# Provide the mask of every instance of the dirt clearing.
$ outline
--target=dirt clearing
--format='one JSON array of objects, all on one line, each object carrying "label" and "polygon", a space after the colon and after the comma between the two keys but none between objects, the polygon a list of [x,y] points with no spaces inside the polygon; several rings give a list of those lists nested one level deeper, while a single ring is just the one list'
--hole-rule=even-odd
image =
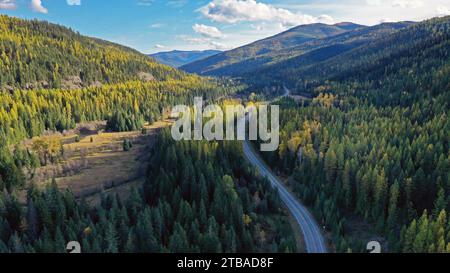
[{"label": "dirt clearing", "polygon": [[[142,131],[124,132],[119,133],[113,132],[104,132],[101,122],[94,123],[63,134],[55,134],[61,140],[63,153],[62,158],[56,163],[26,171],[29,181],[35,183],[39,188],[55,181],[60,189],[70,188],[77,198],[85,197],[90,202],[97,203],[102,192],[116,193],[125,198],[131,187],[142,185],[148,162],[157,132],[161,129],[170,125],[170,119],[150,125],[146,125]],[[125,140],[130,141],[133,146],[126,152],[123,144]]]}]

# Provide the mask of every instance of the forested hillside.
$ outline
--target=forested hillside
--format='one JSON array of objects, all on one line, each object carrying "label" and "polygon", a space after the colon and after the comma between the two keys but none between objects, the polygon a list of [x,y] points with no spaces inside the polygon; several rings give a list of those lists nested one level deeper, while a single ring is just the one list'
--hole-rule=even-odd
[{"label": "forested hillside", "polygon": [[[309,54],[285,61],[270,67],[265,68],[258,72],[258,78],[270,81],[281,81],[300,91],[310,91],[326,80],[342,80],[355,77],[370,80],[378,79],[393,73],[407,73],[406,68],[413,67],[424,72],[433,66],[440,66],[448,60],[448,36],[447,27],[448,17],[428,21],[410,26],[397,32],[381,36],[369,44],[364,45],[328,56],[322,59],[317,57],[314,51]],[[429,73],[416,73],[417,75],[423,77]],[[379,87],[385,82],[379,82]],[[394,87],[394,91],[399,89]],[[391,92],[397,94],[401,92]],[[445,79],[443,81],[445,87]]]},{"label": "forested hillside", "polygon": [[235,76],[248,71],[253,70],[279,57],[281,51],[290,49],[304,43],[318,39],[337,35],[349,31],[365,27],[352,23],[344,23],[335,25],[317,24],[301,25],[279,34],[253,43],[245,46],[222,53],[181,67],[184,71],[192,72],[203,75],[226,76]]},{"label": "forested hillside", "polygon": [[[303,70],[311,67],[315,65],[319,65],[337,56],[339,56],[356,48],[362,47],[384,38],[413,24],[412,22],[401,22],[397,23],[384,23],[370,27],[360,28],[337,35],[321,39],[318,39],[303,43],[295,47],[279,51],[273,56],[261,65],[250,66],[242,76],[247,81],[261,86],[273,84],[286,84],[299,79],[295,75],[303,74]],[[341,63],[347,61],[347,59],[341,59]],[[257,78],[253,77],[256,73]]]},{"label": "forested hillside", "polygon": [[49,23],[35,20],[31,21],[0,15],[0,89],[24,88],[28,89],[37,88],[78,88],[86,86],[142,79],[147,80],[163,80],[171,78],[180,79],[184,73],[169,67],[160,64],[132,49],[105,41],[83,36],[67,28]]},{"label": "forested hillside", "polygon": [[280,201],[277,192],[271,188],[268,181],[262,180],[244,163],[239,143],[176,142],[172,140],[169,130],[159,136],[149,169],[147,181],[143,191],[134,190],[128,200],[124,201],[115,196],[105,196],[100,207],[92,208],[84,203],[78,204],[70,191],[61,192],[53,185],[41,191],[32,186],[28,191],[26,208],[22,208],[14,197],[6,193],[0,195],[0,252],[14,252],[65,253],[67,241],[80,241],[83,253],[155,253],[162,252],[185,253],[288,252],[296,251],[295,241],[286,218],[282,213]]},{"label": "forested hillside", "polygon": [[[227,84],[203,79],[157,63],[148,57],[130,49],[104,41],[82,36],[66,28],[45,22],[24,20],[1,16],[0,21],[1,86],[0,99],[0,190],[6,189],[10,191],[25,185],[22,167],[35,164],[34,154],[18,145],[22,140],[39,136],[46,131],[62,131],[74,128],[78,123],[103,120],[111,120],[119,131],[128,129],[139,130],[145,121],[151,123],[161,118],[163,111],[176,104],[189,102],[196,96],[202,96],[208,99],[214,99],[236,91],[234,87]],[[59,85],[64,78],[73,76],[80,77],[82,81],[69,88],[49,88]],[[99,80],[105,84],[92,84]],[[46,82],[51,84],[34,84]],[[145,77],[141,78],[143,72]]]},{"label": "forested hillside", "polygon": [[263,154],[267,161],[278,171],[291,177],[291,184],[301,199],[314,209],[315,214],[334,233],[334,241],[337,251],[364,251],[365,243],[356,229],[355,217],[370,225],[374,232],[384,235],[387,240],[384,244],[385,249],[394,252],[450,252],[450,168],[449,140],[450,124],[449,120],[450,82],[450,16],[419,23],[323,62],[303,67],[288,67],[278,75],[298,91],[313,94],[315,99],[299,104],[291,100],[284,100],[281,115],[281,145],[277,152]]}]

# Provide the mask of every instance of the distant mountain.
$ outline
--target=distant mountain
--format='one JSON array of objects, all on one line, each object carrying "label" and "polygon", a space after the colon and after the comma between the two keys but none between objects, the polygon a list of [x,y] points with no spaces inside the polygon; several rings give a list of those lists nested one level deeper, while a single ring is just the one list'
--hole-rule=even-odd
[{"label": "distant mountain", "polygon": [[149,55],[159,62],[176,68],[196,61],[201,60],[214,55],[221,53],[221,51],[216,50],[194,51],[180,51],[176,50],[174,51],[166,52],[162,52]]},{"label": "distant mountain", "polygon": [[[285,70],[277,72],[282,78],[292,73],[297,74],[295,81],[300,82],[306,81],[347,80],[357,79],[367,81],[374,85],[382,85],[383,78],[395,73],[414,78],[411,74],[420,77],[427,73],[436,73],[436,78],[441,73],[446,74],[450,60],[449,47],[450,49],[450,16],[442,18],[435,18],[419,23],[406,22],[402,23],[395,23],[396,25],[403,24],[407,26],[398,31],[384,35],[373,41],[348,51],[343,52],[325,60],[321,60],[310,65],[303,65],[280,63],[278,67],[272,67],[272,71],[267,71],[267,75],[271,75],[280,67],[284,67]],[[444,87],[449,85],[448,77],[442,81]],[[405,93],[410,90],[399,89]],[[411,87],[411,89],[418,89],[418,87]],[[302,76],[300,80],[298,75]],[[408,83],[414,86],[416,84]]]},{"label": "distant mountain", "polygon": [[254,67],[271,61],[272,54],[281,50],[285,50],[299,45],[303,43],[344,33],[348,31],[365,27],[361,25],[350,23],[341,23],[336,25],[316,24],[302,25],[276,35],[253,43],[236,49],[212,56],[208,58],[188,64],[181,67],[184,71],[197,73],[203,75],[237,75],[250,70]]},{"label": "distant mountain", "polygon": [[[414,22],[400,22],[396,23],[385,23],[370,27],[359,28],[334,36],[310,41],[291,48],[275,52],[270,60],[261,65],[253,67],[251,71],[246,71],[240,75],[248,79],[253,77],[253,82],[265,82],[262,78],[273,81],[294,81],[298,78],[299,72],[307,69],[318,64],[323,63],[345,53],[357,48],[368,45],[408,27],[414,24]],[[340,62],[347,62],[343,58]],[[302,77],[306,76],[302,72]],[[259,75],[254,78],[253,75]]]},{"label": "distant mountain", "polygon": [[342,29],[349,31],[364,27],[365,26],[357,24],[350,22],[341,22],[334,25]]}]

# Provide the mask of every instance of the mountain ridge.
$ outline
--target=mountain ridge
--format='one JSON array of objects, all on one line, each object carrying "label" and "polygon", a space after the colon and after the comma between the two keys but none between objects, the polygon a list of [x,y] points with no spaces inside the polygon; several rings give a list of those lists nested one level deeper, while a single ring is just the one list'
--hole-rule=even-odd
[{"label": "mountain ridge", "polygon": [[157,61],[163,64],[169,65],[169,66],[177,68],[192,62],[198,61],[211,56],[221,53],[223,51],[215,50],[200,50],[188,51],[175,50],[171,51],[168,51],[151,54],[149,56],[153,58]]},{"label": "mountain ridge", "polygon": [[324,38],[346,32],[348,28],[358,29],[356,28],[364,27],[356,24],[348,25],[343,29],[338,26],[319,23],[313,24],[301,25],[280,33],[232,50],[221,53],[200,61],[197,61],[180,67],[181,69],[191,73],[196,73],[202,75],[212,75],[219,76],[230,75],[226,71],[227,66],[234,65],[238,63],[257,58],[262,55],[283,49],[289,48],[305,42],[320,38]]},{"label": "mountain ridge", "polygon": [[[374,75],[387,75],[392,67],[399,66],[398,62],[403,62],[403,67],[408,63],[418,66],[423,63],[419,56],[430,54],[426,59],[429,63],[432,60],[438,62],[435,58],[436,55],[449,56],[438,52],[443,49],[445,44],[449,44],[449,35],[450,16],[435,18],[418,23],[405,22],[406,27],[394,32],[383,35],[376,39],[367,43],[336,54],[330,57],[308,63],[306,59],[308,54],[297,57],[256,71],[259,80],[253,79],[253,82],[259,81],[263,78],[276,82],[282,80],[291,84],[289,85],[298,87],[305,86],[305,82],[313,82],[319,79],[323,82],[327,80],[348,79],[355,76],[368,78],[374,78]],[[441,59],[440,62],[444,62],[449,60]],[[312,51],[309,54],[317,53],[317,51]]]},{"label": "mountain ridge", "polygon": [[[319,39],[304,43],[296,47],[289,49],[278,51],[278,59],[276,62],[268,63],[263,66],[255,68],[252,72],[269,78],[285,78],[286,74],[293,75],[292,71],[294,68],[299,69],[303,67],[327,60],[334,57],[362,46],[372,43],[386,36],[393,34],[414,24],[413,22],[399,22],[395,23],[384,23],[377,25],[343,33],[335,36],[328,37],[323,39]],[[250,70],[242,75],[252,77]],[[272,72],[277,70],[277,74]],[[284,75],[280,74],[285,71]]]}]

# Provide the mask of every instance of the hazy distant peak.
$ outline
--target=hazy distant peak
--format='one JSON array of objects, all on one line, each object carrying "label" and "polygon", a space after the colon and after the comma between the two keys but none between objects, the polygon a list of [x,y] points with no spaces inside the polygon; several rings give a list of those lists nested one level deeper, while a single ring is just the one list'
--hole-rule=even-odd
[{"label": "hazy distant peak", "polygon": [[206,50],[202,51],[198,50],[192,51],[188,51],[172,50],[174,51],[169,51],[156,53],[149,55],[159,62],[174,67],[179,67],[192,62],[198,61],[211,56],[221,53],[221,51],[215,50]]}]

